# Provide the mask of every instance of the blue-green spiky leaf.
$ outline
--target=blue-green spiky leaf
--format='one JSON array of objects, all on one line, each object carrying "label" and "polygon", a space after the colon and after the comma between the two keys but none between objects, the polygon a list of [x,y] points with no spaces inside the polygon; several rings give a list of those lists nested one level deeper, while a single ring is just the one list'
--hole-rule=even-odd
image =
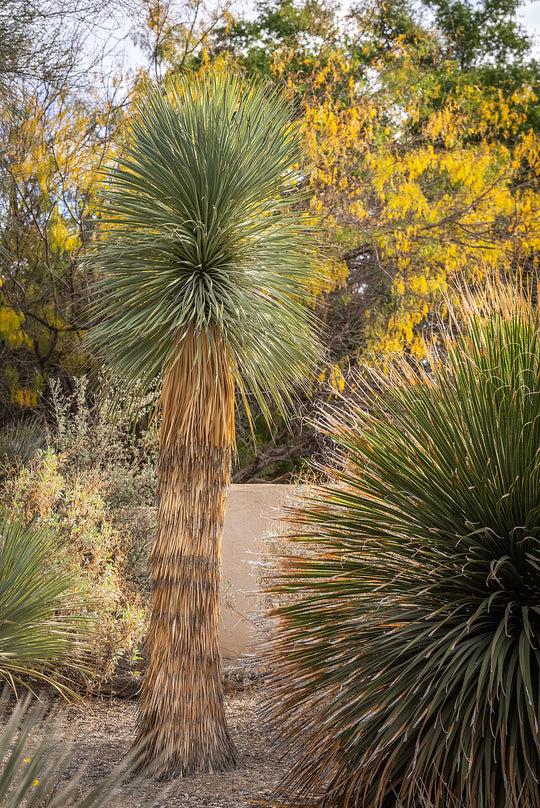
[{"label": "blue-green spiky leaf", "polygon": [[96,324],[90,340],[107,353],[113,365],[130,380],[141,380],[144,387],[161,377],[183,336],[193,327],[196,333],[210,335],[215,327],[225,340],[232,372],[245,390],[253,393],[266,412],[266,395],[271,394],[280,406],[290,398],[290,385],[303,380],[316,354],[312,313],[306,302],[321,283],[304,217],[293,209],[301,179],[299,169],[302,158],[299,126],[291,120],[291,109],[280,94],[221,72],[175,78],[139,105],[130,122],[121,154],[109,172],[103,225],[93,259],[100,273],[95,308]]}]

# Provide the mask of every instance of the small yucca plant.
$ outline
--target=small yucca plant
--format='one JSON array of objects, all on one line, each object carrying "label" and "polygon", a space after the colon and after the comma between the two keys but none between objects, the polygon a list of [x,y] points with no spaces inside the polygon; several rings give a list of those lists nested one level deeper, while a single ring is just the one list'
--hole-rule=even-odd
[{"label": "small yucca plant", "polygon": [[51,529],[35,523],[25,525],[22,518],[0,511],[0,678],[15,688],[20,684],[30,688],[33,679],[51,685],[65,695],[73,695],[68,671],[84,668],[83,657],[90,628],[84,607],[91,608],[91,597],[83,598],[75,594],[75,575],[67,569]]},{"label": "small yucca plant", "polygon": [[0,480],[6,478],[13,469],[28,464],[35,455],[37,451],[45,446],[47,438],[47,433],[43,425],[32,419],[22,420],[12,427],[6,427],[0,430]]},{"label": "small yucca plant", "polygon": [[429,365],[399,362],[393,374],[371,376],[369,401],[354,397],[347,413],[336,410],[326,417],[325,428],[336,446],[337,461],[326,483],[308,491],[289,516],[298,554],[283,557],[271,572],[271,590],[291,595],[277,611],[270,660],[272,694],[267,715],[298,756],[283,788],[291,803],[362,808],[414,808],[425,805],[476,808],[537,808],[540,802],[540,320],[536,304],[516,293],[492,289],[489,306],[469,304],[466,324],[454,341],[444,336],[431,351]]}]

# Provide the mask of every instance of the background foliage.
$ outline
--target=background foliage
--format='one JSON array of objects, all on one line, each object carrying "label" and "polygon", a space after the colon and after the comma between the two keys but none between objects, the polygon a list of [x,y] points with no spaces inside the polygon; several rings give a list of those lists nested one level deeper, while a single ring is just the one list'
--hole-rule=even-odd
[{"label": "background foliage", "polygon": [[181,10],[171,2],[149,0],[121,11],[120,6],[99,2],[81,19],[82,10],[74,7],[72,21],[96,26],[119,10],[133,20],[132,31],[143,56],[137,69],[117,66],[114,61],[85,57],[93,69],[83,71],[77,61],[79,28],[65,24],[61,39],[51,39],[49,66],[23,44],[33,37],[38,44],[49,20],[67,14],[59,2],[38,11],[13,0],[20,13],[4,29],[6,83],[0,95],[1,116],[0,189],[0,424],[11,425],[27,411],[39,411],[51,424],[49,377],[58,378],[65,392],[73,392],[71,377],[89,373],[93,393],[103,389],[81,339],[86,332],[89,272],[82,255],[100,225],[97,204],[104,154],[138,98],[172,74],[216,62],[289,89],[304,127],[307,158],[303,171],[306,208],[330,247],[324,270],[333,276],[336,288],[320,292],[316,308],[324,325],[325,365],[314,375],[309,391],[301,397],[290,425],[277,418],[272,436],[255,412],[255,438],[239,419],[240,452],[236,480],[284,478],[320,449],[304,417],[343,384],[343,373],[367,357],[372,362],[389,349],[421,354],[423,328],[446,316],[442,296],[457,277],[472,285],[482,283],[490,270],[501,266],[538,272],[538,65],[532,55],[530,40],[520,23],[517,0],[481,2],[430,0],[414,5],[403,0],[352,5],[345,16],[332,2],[279,0],[258,3],[248,17],[221,6],[211,12],[194,0]]}]

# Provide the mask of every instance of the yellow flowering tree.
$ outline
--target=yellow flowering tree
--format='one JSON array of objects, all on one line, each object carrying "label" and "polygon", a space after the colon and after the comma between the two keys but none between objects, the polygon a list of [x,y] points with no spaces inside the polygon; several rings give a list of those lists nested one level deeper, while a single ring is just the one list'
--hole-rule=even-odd
[{"label": "yellow flowering tree", "polygon": [[[456,79],[452,62],[442,58],[435,42],[427,35],[409,41],[404,37],[395,39],[391,52],[380,53],[367,64],[343,47],[304,58],[302,71],[292,72],[290,49],[277,49],[273,55],[273,75],[299,96],[304,114],[306,143],[312,166],[309,176],[310,206],[349,260],[349,278],[340,298],[356,316],[360,307],[364,328],[357,328],[357,351],[422,351],[422,328],[441,314],[441,299],[457,276],[468,283],[481,283],[492,270],[515,268],[536,269],[538,265],[540,202],[538,183],[539,136],[533,124],[538,90],[528,80],[516,87],[474,85]],[[350,361],[350,344],[346,343],[337,359]]]},{"label": "yellow flowering tree", "polygon": [[331,241],[347,259],[349,270],[346,286],[328,297],[329,357],[335,366],[327,378],[340,388],[337,365],[345,366],[356,353],[402,350],[421,351],[421,328],[439,316],[442,295],[455,277],[477,284],[493,269],[537,266],[539,209],[537,96],[540,90],[533,62],[527,62],[527,40],[515,19],[515,3],[502,1],[504,25],[516,35],[487,62],[483,41],[469,41],[467,74],[459,59],[458,46],[437,16],[437,27],[429,31],[406,3],[385,2],[353,11],[343,30],[324,5],[280,0],[262,5],[256,21],[238,23],[222,34],[221,46],[232,52],[246,69],[262,72],[288,88],[302,111],[310,171],[307,175],[311,210],[326,227]]},{"label": "yellow flowering tree", "polygon": [[17,93],[3,97],[0,133],[3,148],[0,166],[0,196],[2,208],[0,227],[0,405],[5,414],[35,405],[49,373],[63,370],[75,374],[86,359],[79,342],[85,326],[84,313],[87,278],[82,262],[82,251],[91,234],[95,212],[94,204],[101,161],[111,132],[115,125],[116,108],[113,99],[96,90],[78,93],[72,88],[53,89],[37,82],[20,84]]},{"label": "yellow flowering tree", "polygon": [[490,271],[515,267],[537,268],[538,263],[540,208],[538,189],[539,136],[527,123],[528,110],[537,103],[537,95],[529,84],[507,95],[501,90],[459,84],[445,96],[440,80],[431,84],[428,100],[419,85],[426,75],[414,70],[414,54],[407,50],[396,58],[396,70],[389,78],[408,80],[412,91],[398,95],[385,74],[389,62],[379,65],[376,91],[360,96],[352,80],[348,95],[306,102],[306,139],[315,168],[311,175],[312,205],[354,250],[366,271],[357,273],[357,293],[366,295],[367,268],[375,266],[388,279],[386,307],[368,311],[367,340],[374,349],[422,351],[421,326],[435,318],[442,296],[457,276],[469,283],[481,283]]}]

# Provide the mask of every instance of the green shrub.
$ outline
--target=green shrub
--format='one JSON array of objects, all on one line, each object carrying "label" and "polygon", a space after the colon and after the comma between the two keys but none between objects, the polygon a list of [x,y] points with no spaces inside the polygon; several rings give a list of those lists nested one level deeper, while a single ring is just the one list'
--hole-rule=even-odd
[{"label": "green shrub", "polygon": [[62,564],[62,554],[53,532],[44,525],[24,524],[21,519],[0,512],[0,677],[16,688],[17,684],[29,685],[29,679],[37,679],[51,684],[63,693],[71,693],[69,673],[81,669],[88,646],[88,621],[85,614],[94,604],[74,591],[74,574]]},{"label": "green shrub", "polygon": [[[110,380],[102,379],[102,391],[99,399],[89,407],[90,394],[86,377],[72,379],[73,394],[64,394],[58,381],[51,381],[51,399],[54,418],[54,427],[50,440],[50,445],[75,475],[90,472],[104,483],[103,495],[110,509],[130,508],[156,505],[158,440],[155,420],[148,424],[148,417],[144,412],[152,412],[154,406],[155,390],[143,397],[138,396],[137,390],[130,392],[112,387]],[[134,413],[139,413],[140,417],[134,426]],[[114,408],[115,418],[110,416]],[[117,404],[118,399],[122,401],[122,406]]]},{"label": "green shrub", "polygon": [[157,508],[138,507],[131,509],[123,509],[122,514],[122,526],[128,530],[130,538],[130,545],[127,555],[125,572],[128,585],[134,589],[149,606],[152,598],[152,583],[148,568],[148,561],[157,530]]},{"label": "green shrub", "polygon": [[308,491],[290,515],[291,535],[298,554],[284,556],[272,573],[271,596],[284,595],[271,638],[271,698],[266,714],[298,756],[283,787],[299,803],[347,808],[416,808],[423,805],[475,808],[537,808],[540,803],[540,321],[537,306],[514,291],[491,290],[491,307],[470,303],[467,322],[453,342],[442,334],[430,352],[429,363],[397,362],[392,373],[356,380],[370,395],[353,397],[347,411],[337,409],[327,415],[323,428],[337,449],[326,482]]}]

